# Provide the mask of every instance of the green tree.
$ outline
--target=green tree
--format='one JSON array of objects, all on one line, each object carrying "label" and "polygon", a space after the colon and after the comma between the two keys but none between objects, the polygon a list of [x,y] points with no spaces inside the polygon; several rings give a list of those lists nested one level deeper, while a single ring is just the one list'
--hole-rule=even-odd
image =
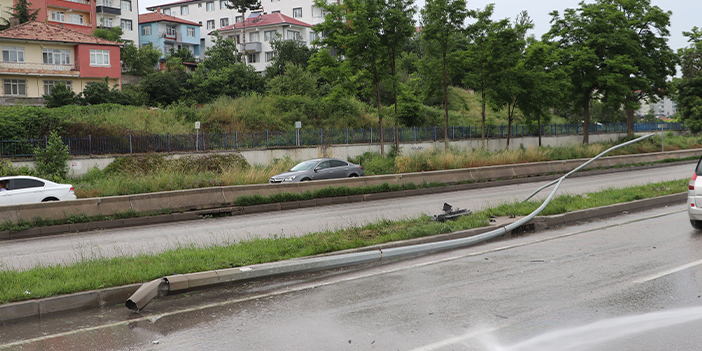
[{"label": "green tree", "polygon": [[162,55],[161,51],[155,47],[150,43],[138,47],[131,43],[127,43],[121,50],[121,57],[123,64],[123,69],[126,73],[142,77],[154,72],[159,60]]},{"label": "green tree", "polygon": [[166,55],[166,59],[167,61],[171,59],[172,58],[179,58],[181,63],[195,63],[197,60],[194,55],[188,48],[182,47],[177,50],[171,50],[171,52]]},{"label": "green tree", "polygon": [[287,65],[290,63],[303,69],[307,68],[310,57],[318,51],[314,48],[310,48],[301,41],[293,40],[284,40],[279,37],[272,40],[271,45],[275,54],[272,61],[265,71],[265,76],[271,78],[285,73],[287,69]]},{"label": "green tree", "polygon": [[52,131],[49,137],[45,148],[38,147],[34,149],[34,155],[36,163],[36,171],[38,175],[50,179],[60,181],[66,179],[69,169],[67,162],[69,159],[68,146],[64,144],[60,137],[56,131]]},{"label": "green tree", "polygon": [[92,34],[93,36],[116,42],[124,42],[121,38],[123,34],[123,30],[119,27],[112,27],[110,28],[98,28],[94,29]]},{"label": "green tree", "polygon": [[421,11],[422,38],[426,44],[429,54],[441,58],[443,78],[443,103],[445,114],[445,148],[448,149],[449,145],[449,139],[448,126],[449,122],[448,105],[448,90],[447,57],[456,43],[453,37],[463,31],[463,23],[470,14],[466,7],[467,5],[465,0],[427,0],[425,6]]},{"label": "green tree", "polygon": [[508,129],[506,146],[509,150],[512,127],[515,117],[515,112],[519,96],[523,94],[527,72],[524,61],[525,49],[527,41],[526,34],[529,29],[533,28],[533,23],[525,11],[518,16],[513,25],[509,23],[498,31],[490,35],[496,36],[495,42],[500,44],[494,46],[492,64],[495,69],[493,76],[497,79],[493,82],[492,97],[495,107],[507,110]]},{"label": "green tree", "polygon": [[239,57],[240,55],[232,38],[224,38],[215,31],[212,36],[214,36],[214,45],[207,49],[205,53],[205,57],[201,64],[204,68],[211,70],[217,70],[239,62]]},{"label": "green tree", "polygon": [[238,63],[216,70],[208,70],[203,67],[198,67],[187,82],[191,85],[190,95],[199,103],[206,103],[222,95],[229,96],[235,98],[248,93],[256,93],[263,94],[265,85],[264,78],[250,66],[243,63]]},{"label": "green tree", "polygon": [[63,82],[60,82],[51,88],[50,94],[46,95],[42,95],[46,102],[46,108],[53,108],[67,105],[78,104],[80,101],[80,97],[69,87]]},{"label": "green tree", "polygon": [[151,106],[166,106],[178,101],[185,95],[184,92],[189,90],[188,78],[190,78],[188,74],[182,71],[174,70],[175,71],[154,72],[144,77],[140,80],[140,88],[148,97],[148,101]]},{"label": "green tree", "polygon": [[682,119],[688,126],[692,132],[697,133],[702,131],[702,31],[697,27],[693,27],[691,31],[682,33],[688,38],[689,46],[678,50],[682,73],[682,77],[674,80],[674,84],[676,91],[674,98],[677,103],[677,107]]},{"label": "green tree", "polygon": [[268,81],[266,84],[268,92],[273,95],[295,95],[316,97],[317,89],[317,77],[312,73],[305,70],[301,67],[289,62],[285,65],[285,71],[283,75],[276,76]]},{"label": "green tree", "polygon": [[[10,11],[6,11],[7,14],[18,19],[20,24],[31,21],[35,21],[39,12],[39,9],[32,10],[32,4],[26,0],[16,0],[15,4],[10,8]],[[3,18],[4,24],[0,26],[0,30],[6,29],[10,27],[10,20]]]},{"label": "green tree", "polygon": [[385,47],[387,52],[387,59],[390,70],[390,77],[392,84],[394,110],[395,130],[394,136],[395,150],[399,150],[398,115],[398,108],[397,87],[398,83],[397,68],[397,60],[398,52],[416,31],[413,18],[416,12],[416,9],[411,0],[388,0],[385,4],[385,8],[382,13],[382,24],[381,45]]},{"label": "green tree", "polygon": [[324,0],[315,0],[315,6],[322,8],[327,12],[324,22],[314,27],[316,31],[323,34],[320,43],[336,50],[338,55],[344,56],[347,62],[356,70],[361,72],[361,77],[368,77],[375,88],[375,97],[377,105],[381,155],[384,155],[384,147],[383,118],[380,91],[381,82],[385,74],[385,63],[382,59],[384,58],[386,49],[380,39],[379,33],[383,33],[383,24],[382,19],[384,7],[384,0],[348,0],[343,3],[330,3]]}]

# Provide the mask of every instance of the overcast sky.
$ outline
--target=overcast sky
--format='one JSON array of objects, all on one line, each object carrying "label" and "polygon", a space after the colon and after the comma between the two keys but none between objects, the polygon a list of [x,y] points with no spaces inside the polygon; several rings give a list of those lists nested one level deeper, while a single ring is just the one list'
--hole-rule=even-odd
[{"label": "overcast sky", "polygon": [[[539,37],[550,28],[550,18],[549,13],[554,10],[558,10],[561,14],[565,8],[577,8],[580,1],[574,0],[468,0],[468,7],[472,9],[483,8],[490,3],[495,3],[495,11],[493,19],[499,19],[507,17],[514,19],[523,9],[528,12],[534,23],[533,34]],[[652,0],[652,3],[667,11],[672,11],[670,31],[671,35],[669,44],[672,49],[676,50],[687,45],[686,38],[682,36],[682,31],[688,31],[694,26],[702,27],[702,0]],[[174,2],[176,0],[139,0],[139,9],[141,14],[146,12],[145,7]],[[419,7],[424,6],[424,0],[416,0]]]}]

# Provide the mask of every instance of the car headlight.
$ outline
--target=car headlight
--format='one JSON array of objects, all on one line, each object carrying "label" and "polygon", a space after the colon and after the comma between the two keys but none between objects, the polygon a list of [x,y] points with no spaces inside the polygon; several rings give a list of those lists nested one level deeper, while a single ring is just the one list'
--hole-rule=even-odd
[{"label": "car headlight", "polygon": [[298,176],[293,175],[293,176],[286,177],[284,180],[285,181],[292,181]]}]

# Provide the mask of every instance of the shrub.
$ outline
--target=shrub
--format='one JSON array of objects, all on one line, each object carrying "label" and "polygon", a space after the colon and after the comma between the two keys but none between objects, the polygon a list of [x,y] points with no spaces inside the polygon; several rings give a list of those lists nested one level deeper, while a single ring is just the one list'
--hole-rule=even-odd
[{"label": "shrub", "polygon": [[34,149],[34,154],[36,162],[36,171],[38,175],[51,179],[59,181],[66,179],[69,169],[67,162],[70,157],[68,151],[68,146],[64,144],[58,134],[55,131],[50,134],[46,148],[38,147]]}]

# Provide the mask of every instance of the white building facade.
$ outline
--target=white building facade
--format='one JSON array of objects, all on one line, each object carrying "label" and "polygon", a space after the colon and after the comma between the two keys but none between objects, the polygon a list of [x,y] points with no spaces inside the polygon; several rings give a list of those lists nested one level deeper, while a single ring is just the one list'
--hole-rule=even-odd
[{"label": "white building facade", "polygon": [[97,26],[105,28],[120,27],[123,31],[122,39],[133,43],[139,45],[139,35],[138,28],[139,24],[138,15],[138,0],[96,0],[96,16]]},{"label": "white building facade", "polygon": [[[227,0],[186,0],[147,7],[148,11],[155,11],[160,8],[163,13],[198,23],[202,25],[201,36],[201,48],[202,52],[213,45],[213,38],[210,33],[230,26],[251,16],[251,12],[247,12],[242,16],[239,12],[226,8]],[[274,14],[282,14],[296,20],[313,26],[324,21],[324,11],[320,8],[316,7],[313,0],[262,0],[262,9],[253,12],[259,12],[263,15]],[[308,44],[315,39],[313,31],[305,31],[306,35],[303,39]]]}]

